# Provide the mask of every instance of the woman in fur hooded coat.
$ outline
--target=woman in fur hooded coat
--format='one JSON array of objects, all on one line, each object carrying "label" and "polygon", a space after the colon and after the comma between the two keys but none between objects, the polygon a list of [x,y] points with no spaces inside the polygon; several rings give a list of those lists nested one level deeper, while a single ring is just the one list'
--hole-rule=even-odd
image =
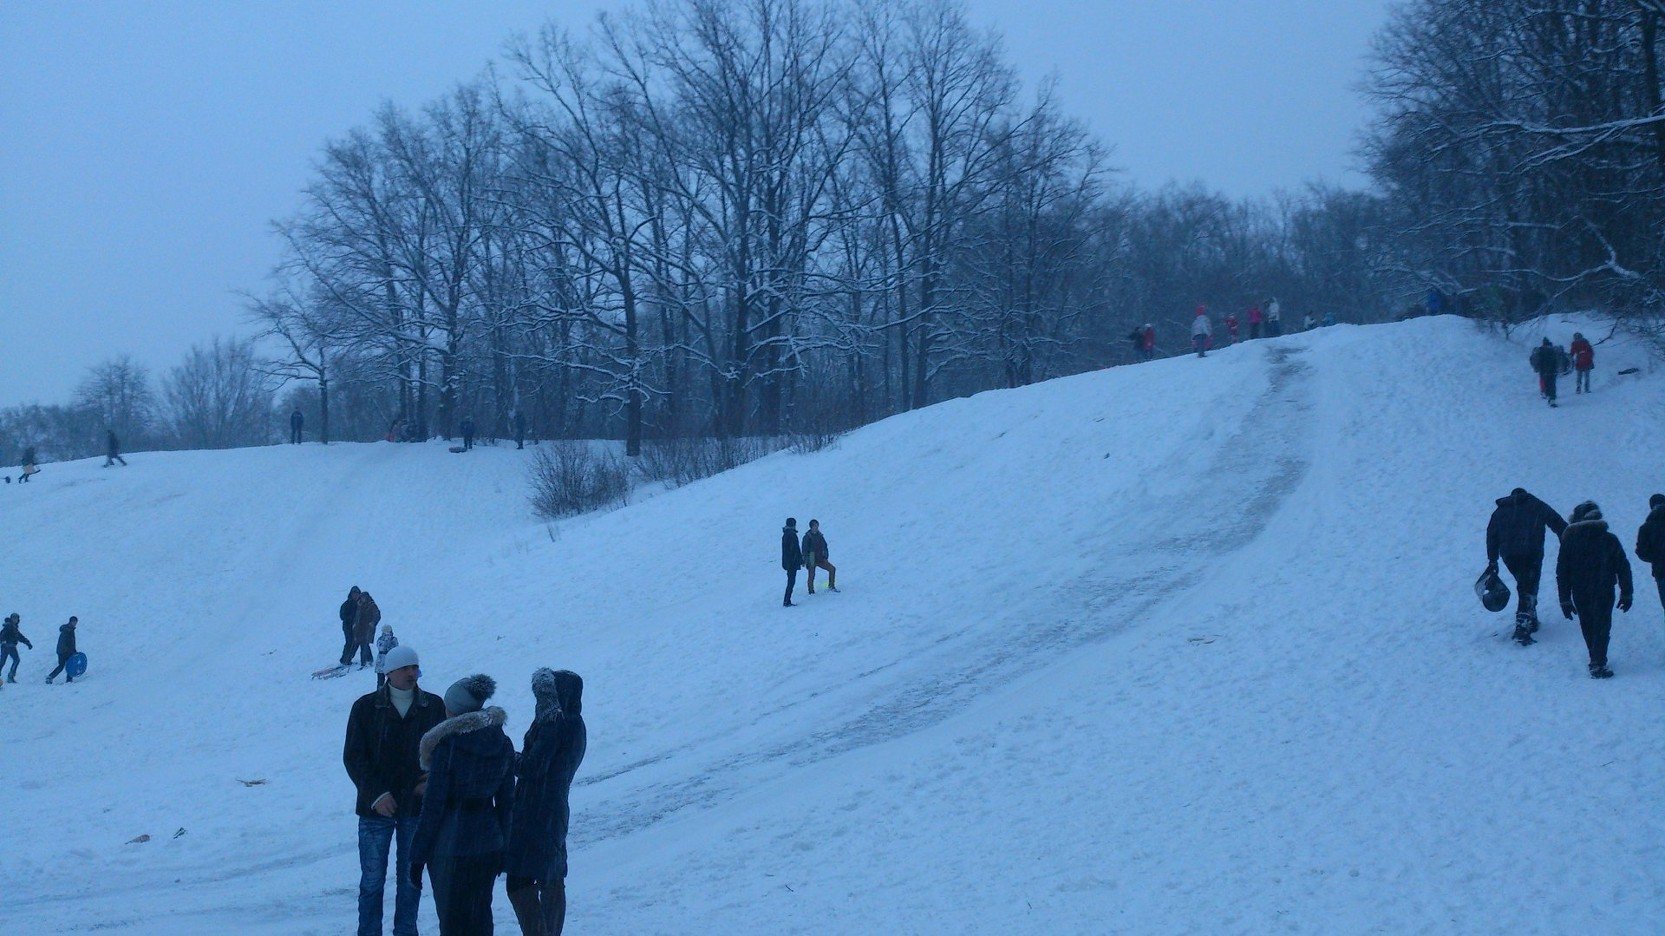
[{"label": "woman in fur hooded coat", "polygon": [[476,675],[455,682],[444,695],[447,718],[424,735],[419,745],[419,765],[428,775],[420,818],[412,841],[412,880],[420,885],[422,868],[428,866],[442,936],[469,936],[492,933],[491,901],[495,878],[501,871],[514,790],[515,749],[503,730],[507,715],[499,706],[483,707],[496,689],[490,676]]},{"label": "woman in fur hooded coat", "polygon": [[533,673],[532,684],[537,706],[535,718],[524,739],[506,857],[507,892],[524,936],[560,936],[564,925],[565,901],[564,881],[567,871],[566,842],[570,816],[569,795],[573,778],[586,752],[587,732],[581,713],[582,680],[575,672],[542,668]]}]

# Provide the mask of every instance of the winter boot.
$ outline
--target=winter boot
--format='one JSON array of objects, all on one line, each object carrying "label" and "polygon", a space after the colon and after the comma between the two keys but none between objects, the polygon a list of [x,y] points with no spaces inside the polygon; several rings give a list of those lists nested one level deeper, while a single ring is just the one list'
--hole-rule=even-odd
[{"label": "winter boot", "polygon": [[1536,608],[1536,595],[1531,595],[1522,596],[1522,612],[1517,615],[1517,624],[1520,617],[1524,615],[1529,633],[1536,633],[1539,629],[1540,624]]},{"label": "winter boot", "polygon": [[1523,647],[1535,643],[1527,622],[1523,616],[1518,616],[1512,639]]},{"label": "winter boot", "polygon": [[1604,664],[1599,665],[1592,663],[1589,666],[1590,677],[1594,679],[1602,679],[1611,678],[1613,675],[1613,671]]}]

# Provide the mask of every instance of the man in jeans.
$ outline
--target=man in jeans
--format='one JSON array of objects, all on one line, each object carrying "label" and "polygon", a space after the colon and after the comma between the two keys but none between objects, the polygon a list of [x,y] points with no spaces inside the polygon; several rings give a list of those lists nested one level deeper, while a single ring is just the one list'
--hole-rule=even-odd
[{"label": "man in jeans", "polygon": [[418,687],[420,673],[417,654],[407,644],[392,648],[385,657],[386,684],[355,701],[348,721],[343,758],[346,769],[355,786],[361,877],[359,893],[359,936],[380,936],[391,840],[397,837],[396,896],[393,936],[415,936],[420,890],[409,874],[412,841],[420,814],[426,778],[418,766],[421,736],[444,719],[443,699]]}]

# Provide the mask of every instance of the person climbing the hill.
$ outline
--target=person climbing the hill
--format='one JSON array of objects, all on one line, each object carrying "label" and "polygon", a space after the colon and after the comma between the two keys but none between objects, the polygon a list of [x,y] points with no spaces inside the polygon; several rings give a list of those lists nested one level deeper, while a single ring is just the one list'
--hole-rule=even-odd
[{"label": "person climbing the hill", "polygon": [[291,444],[300,444],[302,440],[304,421],[304,416],[298,404],[294,409],[290,416],[291,438]]},{"label": "person climbing the hill", "polygon": [[409,645],[397,646],[386,655],[386,684],[354,701],[347,724],[342,763],[354,786],[361,878],[358,892],[358,936],[381,936],[385,885],[392,842],[397,839],[395,914],[393,924],[394,936],[416,936],[420,889],[411,879],[412,844],[422,808],[425,780],[419,764],[419,746],[423,735],[445,719],[443,700],[437,695],[419,688],[419,656]]},{"label": "person climbing the hill", "polygon": [[379,608],[369,592],[361,590],[358,597],[358,606],[352,638],[359,653],[361,670],[372,665],[372,644],[381,620]]},{"label": "person climbing the hill", "polygon": [[1598,505],[1592,501],[1585,501],[1574,508],[1570,522],[1562,536],[1556,571],[1558,591],[1562,613],[1569,621],[1576,615],[1589,652],[1589,673],[1592,678],[1608,678],[1612,676],[1607,657],[1616,585],[1618,593],[1617,608],[1626,613],[1632,605],[1633,585],[1630,565],[1618,538],[1610,532]]},{"label": "person climbing the hill", "polygon": [[1208,316],[1205,304],[1199,304],[1196,309],[1191,330],[1191,334],[1195,351],[1199,358],[1205,357],[1207,348],[1211,343],[1213,332],[1211,321]]},{"label": "person climbing the hill", "polygon": [[399,645],[398,639],[394,636],[391,626],[387,624],[382,624],[376,642],[376,654],[375,663],[378,689],[385,683],[386,675],[385,662],[387,653]]},{"label": "person climbing the hill", "polygon": [[460,427],[463,443],[462,447],[464,451],[469,451],[474,447],[475,429],[475,424],[471,416],[466,415],[461,419]]},{"label": "person climbing the hill", "polygon": [[441,936],[488,936],[493,930],[491,907],[495,878],[502,872],[514,795],[516,751],[503,730],[507,715],[501,707],[483,705],[495,693],[495,683],[489,676],[478,674],[457,681],[444,693],[445,720],[421,737],[418,766],[427,773],[427,786],[412,846],[411,882],[420,885],[423,868],[429,869]]},{"label": "person climbing the hill", "polygon": [[1496,501],[1496,507],[1488,523],[1486,540],[1488,561],[1486,570],[1495,575],[1500,557],[1516,580],[1517,600],[1516,624],[1512,638],[1523,646],[1533,643],[1532,633],[1538,630],[1537,600],[1544,557],[1544,533],[1546,529],[1560,536],[1568,526],[1559,514],[1545,503],[1518,486],[1507,496]]},{"label": "person climbing the hill", "polygon": [[107,458],[103,467],[111,467],[114,463],[119,462],[124,467],[128,465],[120,454],[118,440],[113,430],[107,430]]},{"label": "person climbing the hill", "polygon": [[33,645],[20,629],[20,615],[14,612],[7,616],[0,628],[0,669],[4,668],[5,662],[9,658],[11,662],[11,669],[4,677],[5,682],[16,684],[16,672],[20,662],[20,656],[16,647],[20,642],[32,650]]},{"label": "person climbing the hill", "polygon": [[782,532],[781,547],[782,554],[781,563],[787,578],[783,607],[793,607],[792,598],[797,572],[803,564],[803,558],[797,531],[795,518],[788,517]]},{"label": "person climbing the hill", "polygon": [[542,668],[531,676],[536,705],[534,720],[524,736],[505,856],[506,892],[524,936],[560,936],[564,927],[565,905],[564,881],[568,868],[567,841],[570,816],[570,787],[587,749],[587,729],[581,713],[582,680],[575,672]]},{"label": "person climbing the hill", "polygon": [[1248,310],[1247,317],[1249,328],[1249,340],[1255,340],[1261,337],[1264,316],[1260,304],[1254,303]]},{"label": "person climbing the hill", "polygon": [[344,645],[341,655],[340,664],[345,667],[352,662],[352,658],[359,645],[356,639],[356,628],[361,590],[357,585],[351,587],[348,595],[338,611],[344,638]]},{"label": "person climbing the hill", "polygon": [[1594,350],[1591,344],[1581,333],[1575,332],[1570,348],[1575,374],[1575,394],[1589,393],[1590,389],[1589,383],[1590,373],[1593,369]]},{"label": "person climbing the hill", "polygon": [[1269,337],[1281,337],[1281,307],[1279,302],[1274,296],[1268,303],[1266,312],[1267,332]]},{"label": "person climbing the hill", "polygon": [[[76,631],[78,623],[78,617],[71,616],[66,624],[60,626],[60,631],[56,647],[57,665],[46,678],[47,684],[52,684],[57,675],[65,670],[69,659],[77,653]],[[66,683],[72,683],[74,678],[66,673]]]},{"label": "person climbing the hill", "polygon": [[30,446],[24,449],[20,464],[21,473],[18,479],[20,483],[28,482],[34,474],[39,473],[40,469],[37,463],[36,447]]},{"label": "person climbing the hill", "polygon": [[1665,609],[1665,494],[1656,493],[1649,498],[1649,512],[1644,522],[1639,528],[1634,552],[1638,559],[1649,564],[1660,597],[1661,605]]},{"label": "person climbing the hill", "polygon": [[801,552],[808,577],[808,594],[815,594],[816,569],[825,569],[828,573],[827,591],[837,592],[836,581],[836,568],[828,560],[827,542],[819,527],[818,520],[812,519],[809,523],[809,529],[803,535]]},{"label": "person climbing the hill", "polygon": [[1560,372],[1558,349],[1554,346],[1549,338],[1545,337],[1540,346],[1533,351],[1529,357],[1529,363],[1540,379],[1540,390],[1550,407],[1557,407],[1557,379]]}]

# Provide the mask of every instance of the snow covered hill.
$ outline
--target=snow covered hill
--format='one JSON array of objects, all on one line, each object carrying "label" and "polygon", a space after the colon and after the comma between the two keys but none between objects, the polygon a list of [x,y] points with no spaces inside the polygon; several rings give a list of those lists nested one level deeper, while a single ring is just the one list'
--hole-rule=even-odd
[{"label": "snow covered hill", "polygon": [[[351,584],[370,589],[401,639],[419,649],[430,690],[476,670],[496,675],[517,742],[532,710],[529,673],[544,664],[583,673],[591,747],[574,792],[571,933],[1602,932],[1665,930],[1665,619],[1641,565],[1635,609],[1614,623],[1613,681],[1589,681],[1576,624],[1548,616],[1539,644],[1522,650],[1472,596],[1492,499],[1521,484],[1562,510],[1593,496],[1628,546],[1651,493],[1663,488],[1665,386],[1636,347],[1601,344],[1594,393],[1544,408],[1525,364],[1526,349],[1451,318],[1320,331],[949,402],[866,427],[817,455],[781,454],[620,510],[545,526],[526,509],[526,451],[372,444],[130,456],[130,469],[54,464],[27,487],[0,486],[0,526],[10,547],[0,597],[37,646],[0,699],[0,788],[8,802],[0,845],[0,908],[8,932],[339,933],[351,930],[358,876],[352,790],[339,761],[347,707],[374,679],[307,680],[340,651],[335,609]],[[777,533],[785,516],[821,519],[844,590],[781,609]],[[73,686],[43,686],[57,624],[77,613],[92,671]],[[500,892],[498,926],[515,930]]]}]

